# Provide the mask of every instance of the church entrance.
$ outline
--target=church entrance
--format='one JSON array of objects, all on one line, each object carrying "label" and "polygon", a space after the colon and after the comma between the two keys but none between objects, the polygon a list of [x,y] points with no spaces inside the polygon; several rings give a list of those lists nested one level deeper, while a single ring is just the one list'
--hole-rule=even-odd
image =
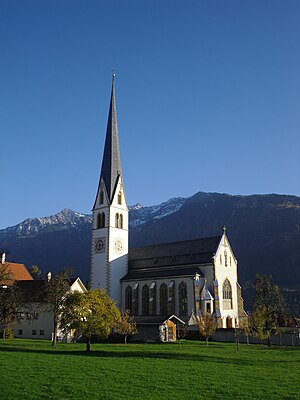
[{"label": "church entrance", "polygon": [[232,327],[232,318],[229,316],[227,316],[226,321],[226,327],[227,329],[231,329]]}]

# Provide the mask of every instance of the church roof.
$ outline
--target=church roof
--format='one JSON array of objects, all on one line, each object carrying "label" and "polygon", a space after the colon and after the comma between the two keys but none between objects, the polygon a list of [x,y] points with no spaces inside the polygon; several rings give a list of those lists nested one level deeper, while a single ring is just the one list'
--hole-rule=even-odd
[{"label": "church roof", "polygon": [[176,242],[147,246],[131,249],[129,253],[128,274],[121,279],[124,280],[147,279],[155,278],[193,275],[197,274],[202,275],[199,265],[208,264],[212,263],[212,258],[215,254],[221,240],[221,236],[212,237]]},{"label": "church roof", "polygon": [[123,175],[122,174],[120,156],[117,119],[116,108],[115,90],[114,83],[114,73],[113,75],[112,86],[110,104],[109,111],[106,134],[105,144],[102,165],[100,177],[100,182],[102,177],[103,179],[107,193],[110,204],[111,203],[119,177]]},{"label": "church roof", "polygon": [[214,255],[217,250],[222,237],[223,236],[214,236],[216,237],[211,237],[182,241],[168,243],[149,245],[138,248],[134,248],[129,251],[129,260],[138,260],[148,258],[159,257],[163,257],[185,255],[190,255],[203,254],[208,261],[211,261],[211,257]]},{"label": "church roof", "polygon": [[121,279],[125,281],[128,280],[136,280],[151,279],[169,277],[190,276],[194,276],[195,274],[203,275],[199,267],[195,266],[179,266],[181,267],[167,266],[169,267],[157,268],[151,268],[145,269],[131,270]]}]

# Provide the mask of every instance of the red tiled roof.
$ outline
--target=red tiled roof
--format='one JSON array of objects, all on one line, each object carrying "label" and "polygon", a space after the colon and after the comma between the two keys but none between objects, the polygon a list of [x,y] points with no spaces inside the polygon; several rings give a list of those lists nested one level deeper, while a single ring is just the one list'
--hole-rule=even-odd
[{"label": "red tiled roof", "polygon": [[[33,280],[32,276],[30,274],[26,268],[24,264],[14,263],[9,262],[5,262],[5,263],[1,265],[5,267],[8,274],[9,273],[11,275],[12,279],[17,281],[22,280]],[[9,282],[5,283],[7,284],[11,283]]]}]

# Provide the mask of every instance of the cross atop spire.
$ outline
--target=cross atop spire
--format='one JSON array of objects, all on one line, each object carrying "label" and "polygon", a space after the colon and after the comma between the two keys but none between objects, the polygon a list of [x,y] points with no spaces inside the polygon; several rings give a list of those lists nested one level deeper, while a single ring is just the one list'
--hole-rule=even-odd
[{"label": "cross atop spire", "polygon": [[117,183],[122,174],[120,155],[118,132],[117,117],[116,111],[115,88],[115,74],[112,70],[112,84],[110,104],[107,127],[104,151],[101,172],[100,181],[102,176],[104,182],[110,203],[112,202],[114,195]]}]

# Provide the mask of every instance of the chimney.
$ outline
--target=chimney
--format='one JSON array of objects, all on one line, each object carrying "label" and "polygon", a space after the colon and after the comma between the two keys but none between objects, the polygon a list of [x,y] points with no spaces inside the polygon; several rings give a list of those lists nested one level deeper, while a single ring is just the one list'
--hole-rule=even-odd
[{"label": "chimney", "polygon": [[6,256],[5,252],[3,252],[1,258],[1,263],[4,264],[6,260]]},{"label": "chimney", "polygon": [[48,272],[47,275],[47,281],[49,282],[50,281],[52,276],[51,272]]}]

